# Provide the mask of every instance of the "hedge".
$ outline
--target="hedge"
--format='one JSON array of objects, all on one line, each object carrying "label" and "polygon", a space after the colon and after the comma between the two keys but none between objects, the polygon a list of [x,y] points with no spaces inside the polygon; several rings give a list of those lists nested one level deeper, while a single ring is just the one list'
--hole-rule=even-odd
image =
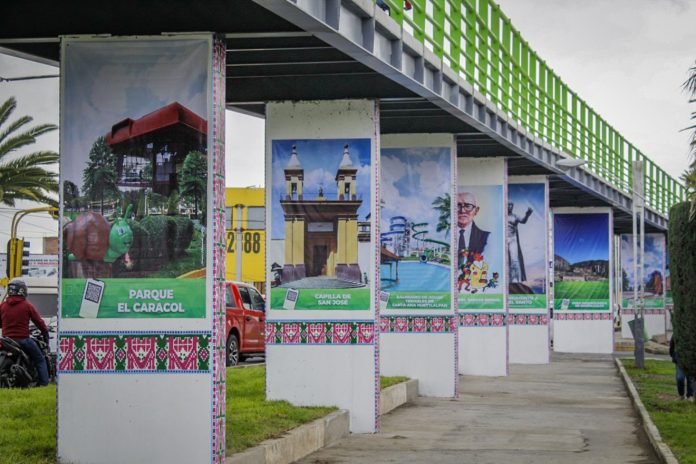
[{"label": "hedge", "polygon": [[689,221],[690,203],[685,202],[674,205],[670,210],[668,237],[668,247],[670,259],[670,267],[671,285],[674,303],[673,324],[673,336],[676,342],[676,355],[680,365],[689,376],[696,377],[696,220]]}]

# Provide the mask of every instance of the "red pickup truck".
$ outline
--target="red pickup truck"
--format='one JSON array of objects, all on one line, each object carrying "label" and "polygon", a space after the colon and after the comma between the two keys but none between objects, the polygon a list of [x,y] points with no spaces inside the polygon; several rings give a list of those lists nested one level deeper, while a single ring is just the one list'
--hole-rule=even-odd
[{"label": "red pickup truck", "polygon": [[226,282],[225,288],[226,312],[226,332],[227,336],[226,351],[226,366],[234,366],[246,358],[265,355],[265,341],[264,337],[265,331],[264,325],[265,319],[265,300],[253,286],[239,282]]}]

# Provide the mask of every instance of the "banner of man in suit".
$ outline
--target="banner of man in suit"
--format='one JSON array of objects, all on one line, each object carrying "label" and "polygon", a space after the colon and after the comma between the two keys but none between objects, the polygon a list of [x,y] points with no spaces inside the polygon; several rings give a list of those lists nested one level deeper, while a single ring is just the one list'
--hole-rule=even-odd
[{"label": "banner of man in suit", "polygon": [[501,229],[502,219],[502,207],[503,190],[502,185],[467,186],[459,185],[455,207],[456,227],[452,227],[455,232],[457,272],[458,306],[460,310],[504,310],[503,298],[504,294],[501,284],[504,271],[504,233]]}]

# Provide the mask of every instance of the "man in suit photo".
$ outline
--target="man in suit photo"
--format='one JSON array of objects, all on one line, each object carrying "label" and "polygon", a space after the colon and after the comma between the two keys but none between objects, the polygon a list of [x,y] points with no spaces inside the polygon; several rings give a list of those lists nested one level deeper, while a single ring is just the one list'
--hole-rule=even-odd
[{"label": "man in suit photo", "polygon": [[474,219],[480,210],[476,197],[472,192],[459,192],[457,196],[458,248],[458,268],[467,261],[471,262],[474,254],[480,255],[484,255],[487,242],[490,232],[480,229],[476,224]]}]

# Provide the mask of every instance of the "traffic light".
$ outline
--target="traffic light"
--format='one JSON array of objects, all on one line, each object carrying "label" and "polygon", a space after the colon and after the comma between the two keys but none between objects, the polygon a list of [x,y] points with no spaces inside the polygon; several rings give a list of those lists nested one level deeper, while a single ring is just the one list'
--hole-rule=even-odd
[{"label": "traffic light", "polygon": [[29,250],[30,243],[21,239],[13,238],[8,241],[7,254],[7,272],[6,272],[8,279],[19,277],[28,273],[29,257],[30,253]]}]

